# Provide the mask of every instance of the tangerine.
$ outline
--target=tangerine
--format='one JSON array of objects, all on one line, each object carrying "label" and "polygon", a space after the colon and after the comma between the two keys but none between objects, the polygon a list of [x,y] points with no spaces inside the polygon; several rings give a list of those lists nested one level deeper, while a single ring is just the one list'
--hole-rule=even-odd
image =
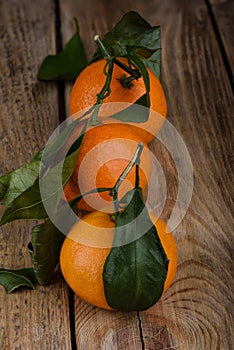
[{"label": "tangerine", "polygon": [[[92,127],[85,133],[75,167],[74,171],[64,189],[64,194],[67,200],[70,201],[77,196],[96,188],[112,188],[134,155],[136,151],[140,139],[134,134],[120,124],[110,123],[111,119],[105,117],[104,124]],[[108,191],[100,193],[96,192],[85,196],[79,203],[79,209],[89,211],[97,210],[106,206],[107,213],[113,210],[112,198]],[[151,171],[151,158],[150,151],[145,143],[140,159],[141,159],[139,170],[140,185],[144,191],[147,186]],[[118,199],[120,199],[130,190],[135,186],[135,170],[133,167],[126,178],[121,184],[118,191]]]},{"label": "tangerine", "polygon": [[[103,270],[106,259],[110,252],[114,236],[114,223],[108,214],[103,212],[94,211],[85,215],[82,219],[75,224],[64,241],[60,255],[60,264],[62,273],[66,281],[73,291],[80,297],[87,302],[96,306],[106,309],[111,309],[106,300],[103,281]],[[168,232],[166,224],[161,220],[151,216],[151,219],[156,228],[163,247],[169,260],[168,271],[164,286],[164,292],[169,288],[175,276],[177,267],[177,250],[175,238],[172,233]],[[96,228],[102,228],[101,230]]]},{"label": "tangerine", "polygon": [[[106,77],[104,73],[104,68],[106,64],[106,59],[100,59],[87,66],[80,74],[73,85],[70,96],[70,111],[74,119],[78,118],[76,113],[88,108],[95,104],[97,100],[97,95],[102,89],[105,83]],[[142,77],[137,80],[133,80],[129,86],[123,82],[128,78],[121,68],[114,64],[114,66],[110,88],[111,93],[104,99],[103,104],[100,110],[100,115],[103,117],[107,117],[116,112],[137,101],[146,91],[144,82]],[[138,135],[145,143],[149,143],[159,131],[165,119],[167,111],[167,107],[165,95],[161,83],[155,74],[148,68],[147,68],[150,84],[150,111],[148,119],[146,122],[136,123],[128,123],[126,127],[130,128],[132,132]],[[127,59],[123,58],[118,59],[125,64],[128,64]]]}]

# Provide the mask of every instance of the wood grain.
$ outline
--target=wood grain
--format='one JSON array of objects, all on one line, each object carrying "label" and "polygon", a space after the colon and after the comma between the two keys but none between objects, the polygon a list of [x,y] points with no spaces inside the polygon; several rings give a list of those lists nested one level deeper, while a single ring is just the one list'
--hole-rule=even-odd
[{"label": "wood grain", "polygon": [[[160,24],[162,31],[162,82],[168,101],[168,119],[176,128],[184,140],[193,162],[194,188],[193,197],[186,216],[174,232],[179,249],[179,263],[177,275],[172,286],[155,306],[144,312],[138,313],[110,312],[96,308],[75,297],[75,329],[77,350],[103,349],[108,350],[130,349],[143,350],[169,349],[174,350],[232,350],[233,298],[233,185],[231,177],[233,170],[233,126],[234,102],[229,79],[220,49],[220,41],[212,23],[207,2],[202,0],[182,1],[174,0],[144,2],[140,0],[87,1],[60,0],[61,30],[63,44],[69,39],[74,31],[74,15],[79,21],[81,34],[90,58],[95,48],[93,38],[95,34],[104,35],[121,17],[126,11],[136,10],[153,25]],[[2,155],[0,162],[1,175],[25,163],[45,142],[58,123],[59,106],[57,85],[53,83],[39,83],[36,79],[37,70],[43,58],[56,50],[55,29],[55,5],[45,0],[35,2],[11,0],[1,0],[0,5],[1,20],[0,33],[0,73],[0,118],[1,122],[0,137]],[[0,288],[0,349],[72,349],[69,320],[69,306],[67,288],[57,270],[50,284],[45,287],[39,287],[34,291],[24,290],[8,295]],[[16,222],[1,228],[0,255],[0,265],[11,269],[31,265],[26,249],[30,236],[31,223]],[[167,220],[171,217],[178,193],[178,176],[176,167],[183,161],[183,153],[173,159],[165,147],[156,139],[150,146],[162,167],[167,183],[167,196],[162,216]],[[210,1],[217,25],[230,65],[233,61],[229,21],[231,1]],[[70,85],[66,89],[67,117],[69,114],[68,102]],[[184,204],[179,202],[182,210]]]},{"label": "wood grain", "polygon": [[133,349],[140,350],[142,347],[138,325],[138,321],[136,313],[125,313],[114,311],[107,311],[92,306],[86,303],[77,297],[75,303],[75,309],[76,315],[75,319],[76,323],[76,331],[77,349],[98,349],[109,350],[111,349],[116,350]]},{"label": "wood grain", "polygon": [[[232,170],[231,158],[233,134],[233,126],[231,122],[233,114],[233,99],[231,89],[217,41],[211,23],[208,10],[203,1],[193,1],[179,9],[171,2],[169,19],[165,14],[162,26],[167,28],[164,32],[163,53],[163,75],[169,108],[168,118],[182,135],[190,154],[193,163],[195,184],[193,197],[186,217],[181,224],[175,231],[179,252],[179,263],[177,276],[172,286],[158,304],[141,315],[142,323],[142,332],[148,336],[145,340],[146,349],[154,348],[155,341],[154,336],[158,331],[158,319],[170,335],[172,348],[178,349],[232,349],[231,336],[233,289],[232,275],[233,217],[231,196],[233,187],[230,177]],[[170,212],[170,204],[167,211]]]},{"label": "wood grain", "polygon": [[[77,297],[75,301],[76,325],[76,340],[78,349],[160,349],[206,350],[211,349],[232,349],[231,333],[233,302],[232,261],[233,234],[232,229],[233,225],[231,192],[233,188],[230,176],[232,171],[231,157],[233,134],[232,120],[233,112],[233,99],[229,81],[216,36],[205,1],[152,1],[147,4],[141,1],[110,2],[102,1],[94,9],[92,0],[86,0],[85,4],[74,1],[61,2],[62,24],[63,37],[70,35],[71,25],[70,17],[77,16],[81,27],[81,32],[90,58],[95,47],[92,39],[95,33],[102,35],[114,25],[126,11],[133,9],[137,11],[153,25],[160,24],[162,29],[162,82],[167,96],[168,106],[168,119],[177,129],[185,141],[193,163],[195,184],[193,197],[187,215],[174,232],[178,243],[179,257],[178,273],[172,286],[155,306],[140,314],[110,313],[87,305]],[[169,218],[175,204],[177,192],[176,169],[166,150],[156,141],[151,144],[152,151],[156,154],[164,169],[169,191],[163,214],[165,218]],[[178,155],[177,163],[183,155]]]},{"label": "wood grain", "polygon": [[[1,174],[16,168],[28,161],[42,147],[58,123],[58,109],[57,86],[53,83],[46,84],[38,82],[36,76],[39,65],[47,54],[55,52],[55,15],[53,3],[45,0],[39,2],[19,1],[15,0],[7,1],[0,1],[1,24],[0,31],[0,49],[1,53],[0,66],[1,77],[0,84],[0,120],[1,124],[0,135],[1,150],[0,169]],[[45,287],[39,287],[35,290],[20,290],[8,296],[2,286],[0,289],[0,349],[8,350],[25,349],[70,349],[70,332],[68,299],[67,288],[63,281],[58,270],[50,285]],[[0,261],[1,267],[10,268],[19,268],[32,265],[27,250],[27,245],[30,240],[30,231],[32,225],[24,221],[20,221],[4,226],[0,232]]]},{"label": "wood grain", "polygon": [[230,75],[231,83],[234,84],[234,39],[233,35],[234,27],[233,22],[234,24],[234,2],[231,0],[208,0],[211,6],[211,10],[213,14],[216,26],[217,26],[219,34],[221,38],[227,59],[226,63],[230,69]]}]

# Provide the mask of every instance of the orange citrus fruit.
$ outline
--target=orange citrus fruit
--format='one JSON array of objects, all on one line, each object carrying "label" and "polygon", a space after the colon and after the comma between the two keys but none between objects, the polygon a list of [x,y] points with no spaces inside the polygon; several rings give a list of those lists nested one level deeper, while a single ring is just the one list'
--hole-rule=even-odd
[{"label": "orange citrus fruit", "polygon": [[[85,134],[79,153],[74,171],[64,189],[64,195],[69,202],[75,197],[96,188],[112,188],[134,155],[140,140],[137,135],[132,133],[121,124],[109,123],[110,119],[105,118],[107,123],[90,128]],[[100,193],[93,193],[85,196],[79,203],[78,207],[82,210],[93,211],[106,206],[107,213],[113,211],[112,203],[112,199],[108,191]],[[143,190],[146,188],[151,171],[151,154],[146,144],[144,146],[140,159],[140,166],[139,170],[140,184]],[[133,167],[125,179],[121,184],[118,191],[118,199],[121,199],[126,193],[134,187],[135,181],[135,167]]]},{"label": "orange citrus fruit", "polygon": [[[78,118],[77,112],[90,107],[96,103],[97,99],[97,95],[102,89],[105,83],[106,77],[103,71],[107,60],[101,59],[87,66],[80,74],[76,80],[71,91],[70,98],[70,112],[73,116],[74,119]],[[145,122],[139,123],[128,123],[127,127],[132,129],[145,143],[149,143],[154,137],[160,129],[165,119],[167,111],[166,98],[161,83],[155,74],[148,68],[147,68],[150,84],[150,101],[151,99],[149,119]],[[133,80],[128,88],[123,85],[126,78],[126,74],[123,69],[114,64],[112,79],[110,85],[111,94],[104,99],[100,112],[101,117],[106,117],[122,108],[127,104],[131,104],[138,100],[146,91],[143,79],[142,77],[137,80]],[[128,63],[127,59],[119,58],[119,60],[127,65]]]},{"label": "orange citrus fruit", "polygon": [[[110,251],[114,235],[114,223],[108,214],[101,212],[95,211],[85,215],[82,219],[75,224],[64,241],[60,255],[60,265],[62,273],[66,281],[73,291],[80,297],[87,302],[96,306],[107,309],[111,309],[106,300],[103,281],[103,270],[106,259]],[[166,224],[161,220],[151,216],[152,221],[156,227],[161,243],[169,260],[168,271],[164,286],[164,292],[169,288],[175,276],[177,267],[177,250],[175,238],[172,233],[168,232]]]}]

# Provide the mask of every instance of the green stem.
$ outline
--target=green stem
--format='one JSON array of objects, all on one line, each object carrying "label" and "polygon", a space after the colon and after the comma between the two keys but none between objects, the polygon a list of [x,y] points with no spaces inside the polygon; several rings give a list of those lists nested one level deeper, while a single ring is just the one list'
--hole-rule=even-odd
[{"label": "green stem", "polygon": [[138,80],[141,76],[141,74],[139,70],[137,69],[133,69],[130,67],[126,65],[117,59],[115,57],[113,60],[115,64],[119,66],[122,69],[128,73],[132,79],[133,80]]},{"label": "green stem", "polygon": [[113,69],[113,61],[114,60],[110,59],[104,68],[104,73],[106,76],[106,80],[104,85],[102,89],[97,95],[97,101],[96,101],[94,110],[90,118],[90,123],[91,125],[95,125],[99,123],[98,119],[98,115],[101,105],[102,104],[104,99],[109,95],[111,91],[110,89],[110,85],[112,77]]},{"label": "green stem", "polygon": [[111,188],[102,187],[100,188],[96,188],[83,193],[77,196],[70,201],[69,204],[72,206],[76,205],[84,196],[95,193],[110,191],[113,189]]},{"label": "green stem", "polygon": [[127,176],[135,164],[136,164],[136,179],[135,186],[138,187],[139,185],[139,175],[138,173],[139,169],[140,157],[143,150],[144,145],[140,142],[139,142],[135,153],[130,161],[127,166],[121,174],[115,184],[112,188],[108,188],[104,187],[100,188],[96,188],[79,195],[69,202],[71,206],[74,206],[78,202],[86,195],[98,192],[104,192],[108,191],[113,200],[114,208],[114,213],[118,213],[119,209],[118,198],[118,191],[120,186]]},{"label": "green stem", "polygon": [[109,60],[113,60],[113,62],[126,72],[134,79],[138,80],[141,76],[141,75],[140,71],[136,68],[137,69],[133,69],[117,59],[118,58],[111,58],[111,57],[106,48],[101,40],[99,35],[95,35],[94,39],[100,50],[104,58],[109,61]]},{"label": "green stem", "polygon": [[[110,192],[110,194],[112,197],[114,203],[115,211],[116,212],[118,212],[119,208],[117,196],[118,196],[118,192],[119,188],[122,183],[126,178],[129,173],[135,164],[139,165],[140,157],[141,154],[143,150],[143,144],[140,142],[139,142],[135,153],[134,155],[127,166],[124,170],[119,177],[117,181],[113,187]],[[138,181],[138,186],[139,184],[139,179]],[[138,172],[138,167],[137,170]]]},{"label": "green stem", "polygon": [[99,35],[95,35],[94,39],[100,50],[103,56],[106,60],[110,60],[111,58],[111,57],[106,48],[101,40]]},{"label": "green stem", "polygon": [[103,43],[98,35],[95,35],[94,39],[107,62],[104,68],[104,73],[106,76],[106,80],[104,85],[102,89],[97,95],[97,100],[95,104],[78,119],[81,120],[87,115],[92,112],[92,114],[89,119],[89,124],[94,125],[98,124],[99,123],[98,119],[98,115],[101,105],[102,104],[104,99],[109,96],[111,92],[110,87],[111,80],[112,78],[114,62],[118,66],[125,71],[130,74],[130,77],[125,78],[131,83],[131,81],[135,79],[137,80],[141,77],[141,73],[138,69],[134,69],[129,66],[125,65],[124,63],[113,57],[111,57]]},{"label": "green stem", "polygon": [[[113,69],[113,61],[111,58],[107,63],[105,67],[104,68],[104,73],[106,76],[106,80],[104,85],[101,91],[97,95],[97,104],[98,104],[102,103],[105,98],[108,97],[111,91],[110,90],[110,85],[112,77]],[[107,68],[108,70],[105,69]]]},{"label": "green stem", "polygon": [[139,188],[139,165],[140,164],[136,163],[136,168],[135,183],[135,188]]}]

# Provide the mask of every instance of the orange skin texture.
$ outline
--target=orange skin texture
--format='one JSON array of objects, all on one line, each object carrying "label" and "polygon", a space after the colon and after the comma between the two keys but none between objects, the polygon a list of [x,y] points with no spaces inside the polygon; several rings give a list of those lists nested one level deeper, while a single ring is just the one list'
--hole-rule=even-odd
[{"label": "orange skin texture", "polygon": [[[69,202],[75,197],[90,190],[103,187],[112,188],[127,165],[135,153],[140,139],[134,134],[120,124],[109,124],[107,120],[107,124],[99,125],[88,130],[85,134],[73,174],[64,188],[64,195]],[[78,203],[78,209],[89,211],[98,210],[102,207],[106,206],[106,211],[113,212],[112,198],[108,191],[106,192],[89,194]],[[144,191],[147,186],[151,171],[151,160],[150,151],[145,144],[141,155],[141,159],[139,172],[140,180],[140,185]],[[122,198],[126,192],[133,188],[135,183],[135,167],[133,167],[126,178],[122,183],[118,191],[118,199]]]},{"label": "orange skin texture", "polygon": [[[106,213],[96,211],[86,214],[79,222],[75,224],[66,238],[63,244],[60,255],[60,265],[62,273],[66,281],[73,291],[80,297],[87,302],[101,308],[112,310],[108,304],[105,297],[103,279],[103,270],[106,259],[111,249],[112,242],[114,237],[114,223]],[[178,258],[177,253],[177,248],[175,239],[172,233],[168,232],[166,224],[161,220],[151,216],[151,219],[156,227],[163,247],[169,260],[168,271],[164,286],[164,292],[169,288],[176,274]],[[103,229],[97,231],[97,227]]]},{"label": "orange skin texture", "polygon": [[[102,89],[105,83],[106,77],[103,72],[106,62],[103,58],[99,60],[94,62],[82,71],[76,80],[71,91],[70,98],[70,112],[73,118],[75,119],[79,117],[76,113],[89,108],[97,102],[97,95]],[[151,70],[147,68],[150,84],[150,98],[151,102],[150,107],[151,110],[147,121],[140,123],[129,123],[125,126],[129,128],[146,143],[150,143],[163,125],[167,112],[167,107],[165,95],[161,84],[158,78]],[[107,117],[112,113],[116,112],[121,108],[118,106],[110,106],[110,102],[119,102],[131,104],[140,98],[146,92],[144,82],[142,77],[137,80],[133,80],[130,88],[123,87],[120,81],[125,72],[115,64],[114,65],[113,73],[110,86],[111,92],[104,100],[100,112],[100,117]],[[127,65],[128,65],[127,59],[123,58],[118,59]]]}]

